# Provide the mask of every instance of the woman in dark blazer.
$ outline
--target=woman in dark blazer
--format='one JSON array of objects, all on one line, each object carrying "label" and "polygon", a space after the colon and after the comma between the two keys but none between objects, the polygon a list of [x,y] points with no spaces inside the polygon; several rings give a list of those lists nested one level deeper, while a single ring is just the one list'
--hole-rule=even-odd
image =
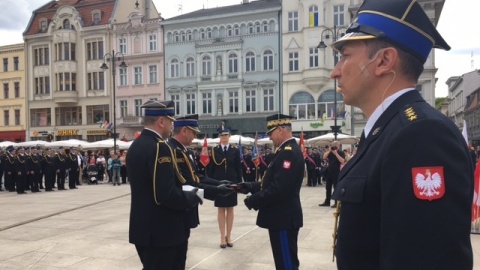
[{"label": "woman in dark blazer", "polygon": [[[242,182],[242,177],[240,155],[239,149],[235,146],[229,145],[230,134],[230,130],[223,128],[219,130],[220,140],[220,144],[216,146],[212,149],[212,161],[209,165],[209,177],[219,180],[228,180],[234,183],[238,183]],[[220,232],[220,247],[223,248],[233,246],[231,239],[231,233],[233,225],[234,215],[234,209],[233,207],[237,205],[237,194],[235,193],[228,196],[217,196],[215,200],[215,206],[218,207],[218,221]]]}]

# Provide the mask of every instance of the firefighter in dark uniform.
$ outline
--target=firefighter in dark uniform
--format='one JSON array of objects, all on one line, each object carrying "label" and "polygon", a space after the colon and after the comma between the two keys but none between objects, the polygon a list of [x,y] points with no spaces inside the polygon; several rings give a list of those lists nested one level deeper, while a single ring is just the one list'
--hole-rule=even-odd
[{"label": "firefighter in dark uniform", "polygon": [[4,170],[5,154],[4,152],[0,150],[0,191],[4,191],[4,189],[2,189],[2,184],[4,185],[5,189],[6,190],[7,190],[6,185],[3,179],[4,179]]},{"label": "firefighter in dark uniform", "polygon": [[16,189],[18,194],[26,194],[25,190],[29,190],[28,177],[28,171],[27,156],[25,153],[25,148],[23,147],[18,147],[17,150],[17,155],[15,156],[15,160],[16,182]]},{"label": "firefighter in dark uniform", "polygon": [[268,166],[268,165],[264,151],[259,151],[259,163],[257,173],[258,171],[257,180],[257,181],[261,181],[262,178]]},{"label": "firefighter in dark uniform", "polygon": [[67,162],[64,148],[59,146],[59,150],[56,154],[54,158],[54,162],[56,170],[57,184],[57,189],[60,190],[66,190],[65,187],[65,181],[67,165]]},{"label": "firefighter in dark uniform", "polygon": [[53,188],[55,180],[56,172],[55,162],[54,157],[52,154],[52,150],[48,148],[47,148],[43,157],[42,162],[42,170],[44,174],[45,178],[45,191],[54,191]]},{"label": "firefighter in dark uniform", "polygon": [[67,153],[66,158],[66,167],[68,171],[69,177],[69,189],[77,189],[76,184],[78,180],[79,174],[79,170],[78,157],[75,150],[75,147],[70,147],[70,151]]},{"label": "firefighter in dark uniform", "polygon": [[[223,126],[218,130],[220,138],[220,144],[216,146],[212,149],[212,153],[208,176],[217,179],[228,180],[234,183],[238,183],[242,182],[242,162],[240,159],[240,152],[238,147],[234,146],[229,143],[231,132],[229,128]],[[237,204],[237,194],[235,193],[228,196],[217,196],[214,204],[217,209],[217,214],[220,233],[220,248],[232,247],[231,233],[233,228],[234,212],[234,208]]]},{"label": "firefighter in dark uniform", "polygon": [[44,153],[43,155],[44,150],[42,150],[41,146],[37,146],[37,150],[38,150],[36,155],[37,157],[37,159],[40,163],[42,167],[42,169],[39,175],[39,189],[44,189],[43,179],[44,177],[43,165]]},{"label": "firefighter in dark uniform", "polygon": [[6,149],[6,153],[4,158],[3,167],[4,172],[5,176],[5,188],[10,192],[15,192],[16,190],[16,182],[15,184],[16,179],[16,175],[15,158],[14,154],[15,150],[13,146],[8,146]]},{"label": "firefighter in dark uniform", "polygon": [[291,125],[293,117],[281,114],[276,114],[271,116],[267,117],[267,133],[277,149],[268,167],[262,182],[257,182],[253,183],[247,182],[239,184],[239,191],[246,194],[249,192],[253,193],[244,200],[246,206],[250,209],[258,210],[257,223],[258,226],[269,230],[270,241],[275,262],[275,266],[277,270],[288,269],[298,269],[299,265],[297,240],[298,238],[299,228],[303,226],[303,217],[300,199],[300,189],[302,185],[304,174],[304,162],[303,155],[298,144],[292,134],[292,130]]},{"label": "firefighter in dark uniform", "polygon": [[29,156],[27,158],[27,164],[29,169],[28,180],[30,187],[31,191],[34,192],[40,192],[39,185],[41,180],[40,179],[40,175],[42,171],[41,162],[42,161],[38,159],[38,154],[37,156],[38,151],[36,147],[31,147],[31,152]]},{"label": "firefighter in dark uniform", "polygon": [[307,150],[307,154],[305,158],[306,167],[307,171],[307,186],[312,187],[312,186],[315,187],[316,185],[316,172],[317,164],[315,161],[316,157],[314,155],[312,151],[312,148],[308,148]]},{"label": "firefighter in dark uniform", "polygon": [[246,148],[245,147],[244,152],[242,164],[242,173],[244,181],[249,182],[254,182],[256,177],[256,169],[255,165],[252,160],[252,155],[251,150],[250,150]]},{"label": "firefighter in dark uniform", "polygon": [[348,28],[347,34],[332,45],[342,54],[330,77],[337,79],[345,104],[360,108],[368,119],[357,152],[340,171],[338,182],[332,198],[340,201],[338,209],[340,211],[336,251],[338,269],[407,269],[411,270],[428,269],[473,269],[473,261],[471,241],[471,209],[473,198],[474,171],[467,145],[458,128],[450,119],[427,103],[415,87],[432,48],[450,49],[418,2],[411,0],[365,0],[359,9],[355,23]]},{"label": "firefighter in dark uniform", "polygon": [[144,117],[145,127],[140,136],[132,144],[129,149],[126,162],[128,178],[130,182],[131,192],[131,205],[129,235],[129,242],[135,245],[144,269],[185,269],[185,257],[184,253],[187,246],[190,230],[186,213],[201,202],[201,198],[197,194],[197,190],[186,191],[182,190],[183,179],[176,177],[176,163],[173,151],[165,141],[171,133],[175,110],[173,101],[165,101],[149,100],[141,107],[145,109]]},{"label": "firefighter in dark uniform", "polygon": [[[227,186],[231,183],[227,180],[217,180],[209,178],[196,172],[196,167],[192,151],[186,148],[192,141],[200,131],[198,127],[198,114],[177,118],[174,123],[173,137],[168,139],[168,143],[173,151],[177,162],[178,176],[183,178],[186,182],[182,185],[187,185],[200,188],[204,190],[204,197],[210,200],[214,200],[217,195],[223,196],[236,192]],[[190,228],[196,228],[200,223],[198,211],[198,207],[195,207],[186,211]],[[186,248],[184,252],[186,259],[187,250]]]}]

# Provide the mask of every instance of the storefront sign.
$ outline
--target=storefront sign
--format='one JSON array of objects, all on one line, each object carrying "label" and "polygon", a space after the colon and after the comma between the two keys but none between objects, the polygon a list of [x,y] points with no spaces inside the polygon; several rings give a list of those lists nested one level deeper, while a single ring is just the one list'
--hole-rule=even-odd
[{"label": "storefront sign", "polygon": [[323,126],[323,123],[319,122],[314,122],[316,123],[310,123],[310,126],[313,128],[318,128]]},{"label": "storefront sign", "polygon": [[87,135],[106,135],[107,131],[108,130],[103,129],[99,129],[97,130],[87,130]]},{"label": "storefront sign", "polygon": [[78,134],[78,130],[58,130],[57,132],[57,136],[77,136]]}]

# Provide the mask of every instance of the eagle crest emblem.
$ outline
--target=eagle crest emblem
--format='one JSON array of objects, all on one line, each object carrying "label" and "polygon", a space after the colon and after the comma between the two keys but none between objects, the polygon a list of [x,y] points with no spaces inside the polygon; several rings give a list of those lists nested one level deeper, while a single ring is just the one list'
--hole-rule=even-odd
[{"label": "eagle crest emblem", "polygon": [[431,201],[437,199],[439,199],[443,197],[445,193],[445,184],[444,180],[443,167],[424,167],[418,168],[412,168],[412,174],[413,186],[415,195],[418,199]]}]

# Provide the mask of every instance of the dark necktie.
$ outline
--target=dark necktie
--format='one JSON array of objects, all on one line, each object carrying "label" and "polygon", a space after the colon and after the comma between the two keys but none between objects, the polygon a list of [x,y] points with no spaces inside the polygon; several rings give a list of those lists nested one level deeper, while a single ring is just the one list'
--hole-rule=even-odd
[{"label": "dark necktie", "polygon": [[358,150],[363,143],[364,143],[365,139],[365,131],[363,131],[361,135],[360,140],[357,147],[357,152]]},{"label": "dark necktie", "polygon": [[224,146],[224,154],[228,153],[227,152],[227,146]]}]

